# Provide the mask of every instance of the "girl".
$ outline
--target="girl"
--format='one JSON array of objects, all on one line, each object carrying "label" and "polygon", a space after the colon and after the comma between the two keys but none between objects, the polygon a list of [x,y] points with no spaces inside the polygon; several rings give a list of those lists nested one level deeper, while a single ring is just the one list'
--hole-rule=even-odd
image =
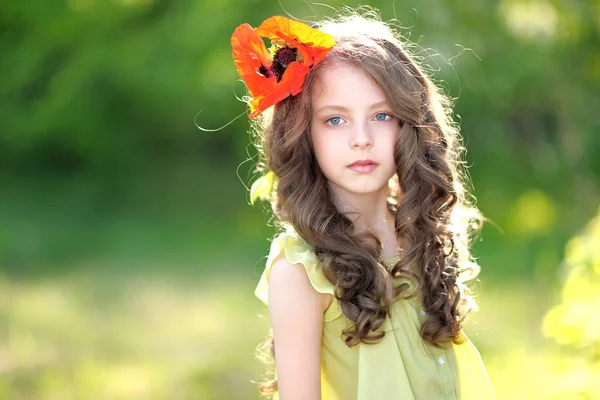
[{"label": "girl", "polygon": [[[264,271],[254,294],[268,306],[272,330],[276,380],[260,385],[262,393],[274,393],[274,398],[311,400],[448,399],[490,399],[495,397],[478,351],[461,330],[469,312],[476,306],[464,283],[476,277],[480,269],[469,254],[470,234],[479,228],[483,218],[475,206],[467,202],[458,129],[451,121],[449,103],[411,56],[397,34],[378,20],[355,15],[311,26],[281,17],[271,17],[255,29],[244,23],[232,35],[233,55],[238,71],[249,89],[250,117],[258,137],[259,170],[265,173],[251,189],[251,201],[258,197],[270,200],[280,233],[274,238]],[[261,37],[272,40],[268,51]]]}]

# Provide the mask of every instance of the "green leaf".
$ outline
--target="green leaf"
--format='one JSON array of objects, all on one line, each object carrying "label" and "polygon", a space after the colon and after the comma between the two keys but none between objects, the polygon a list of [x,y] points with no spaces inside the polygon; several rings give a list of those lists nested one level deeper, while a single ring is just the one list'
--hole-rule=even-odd
[{"label": "green leaf", "polygon": [[250,202],[253,206],[257,198],[261,200],[269,200],[272,192],[276,186],[276,179],[275,175],[271,170],[264,175],[257,179],[252,185],[250,191]]}]

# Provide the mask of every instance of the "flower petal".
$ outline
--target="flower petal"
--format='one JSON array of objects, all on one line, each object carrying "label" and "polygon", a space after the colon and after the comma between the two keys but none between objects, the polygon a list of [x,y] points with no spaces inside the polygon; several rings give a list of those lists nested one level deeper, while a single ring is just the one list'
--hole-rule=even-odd
[{"label": "flower petal", "polygon": [[292,62],[288,67],[285,72],[279,85],[286,87],[289,92],[289,94],[294,95],[298,94],[301,90],[307,75],[310,69],[310,67],[302,64],[298,62]]},{"label": "flower petal", "polygon": [[281,16],[273,16],[262,23],[255,31],[257,35],[268,38],[272,40],[283,40],[293,47],[297,48],[303,58],[303,62],[308,65],[314,65],[322,60],[335,44],[334,38],[318,29],[312,28],[305,24],[297,21],[291,20]]},{"label": "flower petal", "polygon": [[[317,29],[311,28],[303,23],[292,20],[279,16],[275,16],[264,21],[259,28],[253,29],[249,24],[241,24],[235,31],[231,38],[232,52],[239,75],[244,80],[252,98],[249,103],[251,112],[248,118],[252,119],[268,108],[289,96],[298,94],[301,90],[307,74],[312,66],[321,61],[336,43],[333,37]],[[277,65],[277,76],[272,68],[272,56],[265,46],[261,36],[270,39],[275,46],[287,46],[297,49],[299,56],[298,61],[293,61],[284,69],[282,76],[279,73],[281,66]]]},{"label": "flower petal", "polygon": [[240,76],[244,81],[250,93],[254,97],[273,89],[277,81],[275,76],[266,77],[258,72],[262,66],[268,69],[271,64],[270,55],[262,39],[255,33],[253,28],[248,24],[242,24],[236,28],[231,38],[232,53],[236,67]]},{"label": "flower petal", "polygon": [[292,62],[287,68],[280,82],[276,84],[273,90],[269,92],[265,95],[256,97],[250,102],[251,112],[248,118],[252,119],[263,111],[289,96],[298,94],[301,90],[307,74],[310,69],[311,68],[298,62]]}]

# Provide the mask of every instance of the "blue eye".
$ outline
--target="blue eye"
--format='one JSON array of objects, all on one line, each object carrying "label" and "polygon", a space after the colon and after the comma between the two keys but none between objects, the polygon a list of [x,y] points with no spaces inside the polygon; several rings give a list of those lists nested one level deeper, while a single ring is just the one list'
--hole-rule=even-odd
[{"label": "blue eye", "polygon": [[391,115],[390,115],[386,113],[378,113],[375,117],[376,120],[379,121],[385,121],[392,118]]},{"label": "blue eye", "polygon": [[331,117],[333,118],[329,118],[326,122],[333,126],[337,126],[341,124],[343,121],[344,120],[340,117]]}]

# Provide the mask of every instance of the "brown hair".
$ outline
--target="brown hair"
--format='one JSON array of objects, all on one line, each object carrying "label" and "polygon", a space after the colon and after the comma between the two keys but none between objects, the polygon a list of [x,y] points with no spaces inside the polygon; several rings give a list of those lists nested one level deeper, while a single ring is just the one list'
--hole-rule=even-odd
[{"label": "brown hair", "polygon": [[[462,158],[463,148],[457,126],[452,121],[450,100],[442,94],[407,49],[408,43],[377,18],[367,18],[355,14],[326,22],[320,29],[335,36],[336,44],[325,60],[311,70],[300,94],[288,98],[276,104],[271,115],[265,115],[255,128],[259,158],[259,172],[272,171],[277,178],[277,188],[271,199],[275,221],[280,226],[290,224],[306,242],[313,247],[322,264],[325,276],[336,288],[336,295],[343,313],[353,324],[342,332],[342,338],[349,347],[362,343],[375,344],[386,334],[379,329],[388,315],[392,303],[400,297],[409,297],[405,285],[393,288],[391,276],[405,276],[410,273],[400,267],[414,261],[419,267],[417,279],[427,317],[420,329],[422,339],[439,348],[450,342],[463,343],[461,331],[467,315],[476,305],[463,282],[474,279],[479,274],[479,268],[470,255],[470,242],[475,232],[480,229],[483,217],[467,197],[465,185],[468,181]],[[381,264],[382,244],[375,235],[368,233],[354,233],[352,221],[338,211],[330,198],[326,179],[318,166],[310,140],[311,94],[319,70],[332,58],[351,63],[364,69],[383,90],[399,121],[399,134],[395,150],[397,176],[390,180],[388,206],[395,215],[395,231],[406,243],[403,258],[388,272]],[[276,380],[260,384],[261,393],[271,393],[276,390]],[[273,339],[262,347],[272,353]],[[400,187],[402,198],[394,188],[394,182]]]}]

